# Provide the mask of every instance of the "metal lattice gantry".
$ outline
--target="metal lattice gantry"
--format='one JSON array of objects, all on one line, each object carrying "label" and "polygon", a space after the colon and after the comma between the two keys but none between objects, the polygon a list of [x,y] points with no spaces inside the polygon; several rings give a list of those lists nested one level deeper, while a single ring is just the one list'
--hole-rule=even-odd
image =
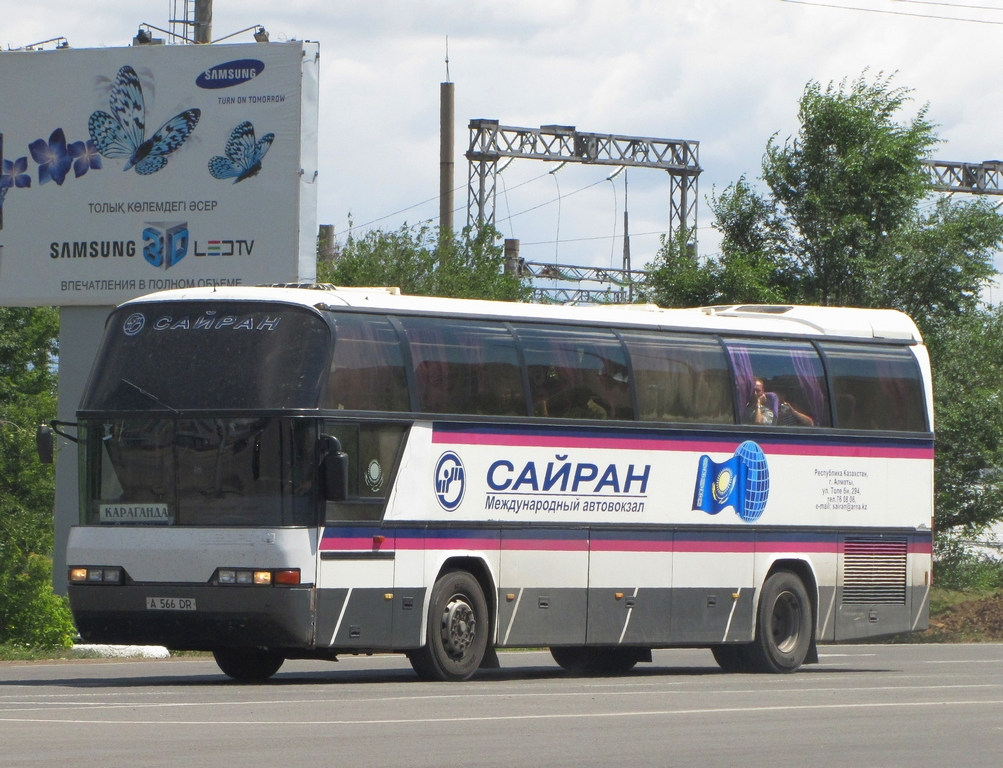
[{"label": "metal lattice gantry", "polygon": [[934,190],[942,192],[954,192],[976,194],[1003,195],[1003,187],[1000,182],[1003,177],[1003,161],[992,160],[979,163],[968,162],[936,161],[927,162],[925,167]]},{"label": "metal lattice gantry", "polygon": [[698,156],[699,141],[690,141],[580,132],[574,126],[546,125],[539,128],[525,128],[499,125],[498,120],[474,119],[469,122],[469,148],[465,155],[468,161],[468,225],[495,225],[496,179],[499,161],[504,158],[515,158],[624,167],[639,167],[665,170],[670,177],[669,225],[668,233],[671,238],[684,229],[695,238],[697,227],[697,179],[701,171]]}]

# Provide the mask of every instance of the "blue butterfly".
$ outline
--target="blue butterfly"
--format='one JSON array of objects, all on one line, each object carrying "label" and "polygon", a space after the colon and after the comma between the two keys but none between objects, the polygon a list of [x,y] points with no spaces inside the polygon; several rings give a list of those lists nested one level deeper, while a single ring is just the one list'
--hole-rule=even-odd
[{"label": "blue butterfly", "polygon": [[253,125],[248,121],[244,121],[234,128],[225,145],[225,156],[213,156],[208,164],[211,175],[217,179],[234,178],[234,184],[257,174],[261,169],[261,162],[274,140],[274,133],[269,133],[256,141]]},{"label": "blue butterfly", "polygon": [[89,133],[99,153],[108,158],[129,158],[123,170],[134,168],[139,175],[149,175],[163,168],[167,162],[166,156],[180,148],[188,138],[200,119],[201,109],[189,109],[169,119],[147,139],[145,135],[145,106],[141,83],[134,69],[129,66],[124,66],[119,70],[111,92],[109,103],[111,114],[100,110],[93,112],[88,121]]}]

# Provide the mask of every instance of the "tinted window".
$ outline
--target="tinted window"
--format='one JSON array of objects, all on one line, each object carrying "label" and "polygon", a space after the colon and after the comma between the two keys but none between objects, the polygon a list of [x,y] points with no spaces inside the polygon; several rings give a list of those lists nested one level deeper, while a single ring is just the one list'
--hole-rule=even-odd
[{"label": "tinted window", "polygon": [[607,419],[633,419],[633,411],[625,352],[619,340],[612,332],[547,326],[518,326],[517,331],[522,345],[528,371],[534,415],[550,417]]},{"label": "tinted window", "polygon": [[925,402],[918,363],[909,350],[901,347],[877,347],[832,343],[821,344],[831,379],[835,401],[836,426],[844,428],[900,431],[926,431]]},{"label": "tinted window", "polygon": [[419,409],[424,412],[509,415],[527,415],[521,367],[514,338],[503,324],[486,321],[409,317],[401,317],[401,321],[409,343],[419,399]]},{"label": "tinted window", "polygon": [[331,409],[389,411],[410,411],[410,406],[400,341],[397,332],[385,317],[361,314],[334,314],[335,344],[324,406]]},{"label": "tinted window", "polygon": [[171,414],[163,418],[84,419],[80,423],[78,435],[84,457],[82,523],[99,525],[254,526],[305,525],[315,523],[314,483],[316,478],[316,426],[312,421],[270,418],[176,418]]},{"label": "tinted window", "polygon": [[783,426],[827,426],[831,424],[826,386],[821,362],[815,350],[810,344],[802,342],[750,342],[744,341],[728,341],[728,350],[735,373],[736,398],[740,408],[740,421],[747,424],[769,424]]},{"label": "tinted window", "polygon": [[373,422],[354,423],[340,421],[325,423],[324,432],[338,438],[344,451],[348,456],[348,495],[345,501],[327,503],[326,520],[378,520],[382,518],[388,493],[392,488],[401,446],[407,434],[407,429],[404,425]]},{"label": "tinted window", "polygon": [[293,306],[258,302],[163,302],[123,306],[111,315],[81,406],[85,410],[153,410],[264,408],[316,408],[330,354],[330,328],[314,311]]},{"label": "tinted window", "polygon": [[735,420],[730,374],[723,348],[715,340],[670,336],[663,334],[629,332],[621,334],[630,354],[640,420],[718,423],[731,423]]}]

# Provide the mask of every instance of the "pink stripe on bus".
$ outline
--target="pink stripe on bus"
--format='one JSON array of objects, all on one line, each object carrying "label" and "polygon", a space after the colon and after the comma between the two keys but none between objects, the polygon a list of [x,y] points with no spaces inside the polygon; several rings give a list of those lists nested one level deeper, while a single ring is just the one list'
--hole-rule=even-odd
[{"label": "pink stripe on bus", "polygon": [[[740,441],[732,440],[687,440],[610,436],[570,436],[566,435],[485,433],[435,430],[432,438],[433,444],[470,445],[489,447],[507,447],[568,449],[572,448],[717,453],[733,453]],[[891,458],[932,460],[934,454],[932,446],[867,445],[828,444],[824,441],[797,443],[775,442],[757,441],[767,455],[796,455],[865,458]]]}]

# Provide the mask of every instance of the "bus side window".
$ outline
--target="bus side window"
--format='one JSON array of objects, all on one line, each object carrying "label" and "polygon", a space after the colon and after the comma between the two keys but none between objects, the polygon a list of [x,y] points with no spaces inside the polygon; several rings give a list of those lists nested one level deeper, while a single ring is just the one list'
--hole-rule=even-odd
[{"label": "bus side window", "polygon": [[715,340],[639,332],[622,332],[622,336],[630,354],[641,420],[700,423],[734,423],[734,410],[729,370],[723,349]]},{"label": "bus side window", "polygon": [[515,339],[504,324],[487,320],[470,320],[415,317],[402,316],[400,321],[406,333],[413,363],[419,401],[419,411],[427,413],[451,413],[524,416],[526,412],[522,375]]},{"label": "bus side window", "polygon": [[832,382],[836,409],[836,426],[841,428],[892,431],[926,431],[925,404],[919,365],[909,349],[903,347],[854,345],[842,343],[827,342],[820,344]]},{"label": "bus side window", "polygon": [[390,322],[384,317],[372,315],[339,314],[335,321],[335,346],[326,390],[325,407],[329,409],[389,411],[403,412],[411,410],[399,337]]},{"label": "bus side window", "polygon": [[328,502],[326,516],[327,520],[381,520],[384,510],[385,502],[395,476],[400,452],[407,430],[406,425],[371,422],[332,422],[325,423],[323,431],[338,438],[343,450],[348,456],[348,495],[346,500],[341,502]]},{"label": "bus side window", "polygon": [[611,331],[520,325],[516,330],[524,352],[529,379],[534,416],[561,418],[633,420],[634,414],[625,351],[619,339]]},{"label": "bus side window", "polygon": [[764,423],[754,416],[758,404],[757,381],[761,381],[767,407],[770,413],[766,424],[789,427],[829,427],[831,423],[828,395],[822,363],[814,347],[808,342],[785,341],[767,342],[733,339],[726,342],[734,373],[735,396],[740,421],[745,424]]}]

